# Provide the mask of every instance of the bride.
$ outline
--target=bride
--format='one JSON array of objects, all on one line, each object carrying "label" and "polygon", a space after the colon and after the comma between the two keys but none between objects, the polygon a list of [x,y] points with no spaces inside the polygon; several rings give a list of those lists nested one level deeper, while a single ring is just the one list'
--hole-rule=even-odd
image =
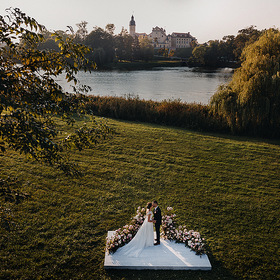
[{"label": "bride", "polygon": [[127,256],[134,257],[138,257],[144,248],[149,247],[154,245],[154,237],[153,222],[154,222],[153,218],[153,214],[151,210],[152,206],[153,205],[150,201],[147,205],[146,216],[144,221],[142,225],[135,236],[134,237],[129,243],[122,247],[117,250],[117,254],[118,252],[120,253]]}]

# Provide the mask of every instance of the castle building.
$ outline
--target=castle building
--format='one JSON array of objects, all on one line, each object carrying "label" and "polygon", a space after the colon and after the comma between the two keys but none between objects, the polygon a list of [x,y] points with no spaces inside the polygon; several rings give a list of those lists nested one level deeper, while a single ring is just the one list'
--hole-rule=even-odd
[{"label": "castle building", "polygon": [[129,33],[132,37],[140,39],[147,37],[151,40],[153,45],[155,49],[159,49],[162,48],[175,50],[179,48],[187,48],[191,47],[191,42],[195,40],[197,39],[191,35],[190,32],[186,33],[180,33],[174,32],[170,35],[166,35],[166,30],[157,26],[153,28],[151,33],[150,34],[142,33],[136,33],[136,24],[134,18],[133,14],[129,23]]},{"label": "castle building", "polygon": [[172,49],[181,48],[187,48],[191,47],[191,42],[196,39],[194,37],[190,35],[190,32],[186,33],[179,33],[173,32],[171,35],[171,47]]},{"label": "castle building", "polygon": [[134,21],[134,17],[133,14],[129,23],[129,34],[133,37],[135,37],[136,33],[135,35],[136,28],[135,19]]},{"label": "castle building", "polygon": [[152,29],[152,32],[147,36],[152,40],[154,47],[155,48],[170,48],[170,39],[166,34],[166,30],[157,26],[156,27]]}]

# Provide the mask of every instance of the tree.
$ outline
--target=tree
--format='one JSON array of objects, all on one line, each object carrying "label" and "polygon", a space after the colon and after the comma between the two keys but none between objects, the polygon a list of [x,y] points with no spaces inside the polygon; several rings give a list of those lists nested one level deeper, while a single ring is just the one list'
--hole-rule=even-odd
[{"label": "tree", "polygon": [[192,52],[192,56],[190,60],[188,61],[192,64],[198,65],[200,66],[217,67],[222,66],[223,63],[225,59],[224,54],[224,50],[222,46],[222,42],[218,40],[210,40],[207,45],[206,43],[195,47]]},{"label": "tree", "polygon": [[132,60],[133,50],[133,37],[129,35],[126,29],[122,28],[121,32],[116,36],[115,35],[114,41],[116,53],[115,53],[118,60]]},{"label": "tree", "polygon": [[[60,142],[56,137],[60,132],[56,122],[56,118],[62,119],[65,123],[71,125],[74,121],[72,113],[83,113],[80,105],[88,98],[83,93],[88,87],[80,86],[75,76],[79,69],[87,70],[85,66],[86,60],[84,56],[89,50],[86,46],[74,43],[72,36],[63,36],[57,32],[52,34],[59,47],[59,51],[53,50],[39,50],[37,45],[45,40],[43,34],[47,30],[34,19],[17,9],[9,9],[7,17],[0,16],[0,138],[0,149],[3,154],[8,147],[32,157],[37,160],[47,163],[60,169],[69,174],[79,175],[77,168],[63,157],[62,152],[74,146],[80,150],[87,147],[91,147],[97,142],[111,133],[111,129],[107,125],[94,121],[92,126],[85,125]],[[63,74],[67,80],[75,83],[74,91],[76,95],[64,92],[60,85],[56,82],[57,76]]]},{"label": "tree", "polygon": [[192,55],[188,62],[192,65],[218,67],[230,66],[234,64],[239,66],[241,54],[243,50],[247,45],[251,44],[256,41],[263,32],[256,29],[254,25],[249,27],[238,31],[238,35],[236,37],[232,35],[224,36],[221,41],[217,40],[211,40],[207,43],[197,45],[193,48]]},{"label": "tree", "polygon": [[220,44],[219,40],[210,40],[206,49],[205,58],[204,56],[205,64],[208,66],[213,67],[217,67],[219,66],[220,58],[221,55],[219,49],[219,44]]},{"label": "tree", "polygon": [[146,37],[142,37],[144,38],[139,39],[139,45],[140,47],[139,52],[139,56],[141,60],[143,60],[148,61],[153,59],[154,51],[153,44],[152,46],[152,41],[148,38]]},{"label": "tree", "polygon": [[270,29],[263,34],[257,41],[249,45],[243,50],[241,58],[243,62],[240,68],[236,70],[230,83],[221,87],[216,94],[212,97],[211,102],[212,108],[221,115],[226,118],[233,132],[250,132],[255,135],[268,136],[280,136],[280,31],[275,29]]},{"label": "tree", "polygon": [[252,26],[242,29],[238,31],[238,35],[235,37],[234,44],[234,50],[233,52],[235,56],[235,59],[239,61],[240,60],[243,49],[248,45],[251,44],[257,40],[262,33],[262,32],[256,29],[255,26],[252,25]]},{"label": "tree", "polygon": [[227,35],[229,36],[224,36],[222,40],[220,42],[219,47],[221,55],[222,61],[227,62],[231,62],[235,61],[234,50],[234,46],[235,36],[231,35]]},{"label": "tree", "polygon": [[[174,56],[175,52],[174,50],[164,48],[160,48],[158,51],[158,54],[164,56],[162,57],[170,58]],[[185,49],[184,50],[185,52]]]},{"label": "tree", "polygon": [[207,50],[207,45],[205,44],[201,44],[203,45],[199,45],[194,48],[192,52],[192,55],[196,63],[198,63],[200,65],[204,66],[205,64],[205,57]]},{"label": "tree", "polygon": [[103,60],[95,61],[97,64],[97,66],[102,66],[109,63],[113,62],[114,56],[115,58],[114,38],[112,34],[103,29],[99,27],[95,27],[93,31],[87,36],[85,40],[85,44],[91,48],[92,48],[93,52],[94,53],[89,56],[90,59],[94,59],[94,55],[95,51],[99,51],[98,52],[99,57],[102,52],[104,55],[102,59]]},{"label": "tree", "polygon": [[115,29],[115,25],[113,24],[107,24],[105,28],[105,31],[111,35],[113,36],[114,34]]},{"label": "tree", "polygon": [[86,38],[88,34],[87,26],[88,22],[84,21],[80,21],[82,22],[75,25],[79,28],[78,29],[76,32],[75,36],[76,42],[80,43],[84,42],[84,41]]}]

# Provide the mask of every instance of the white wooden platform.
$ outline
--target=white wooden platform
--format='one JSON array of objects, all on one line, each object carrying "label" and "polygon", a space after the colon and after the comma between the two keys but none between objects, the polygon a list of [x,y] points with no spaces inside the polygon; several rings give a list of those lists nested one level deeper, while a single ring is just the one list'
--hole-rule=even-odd
[{"label": "white wooden platform", "polygon": [[[113,254],[105,253],[105,258],[104,265],[105,269],[127,269],[142,270],[146,269],[155,270],[211,270],[211,265],[207,255],[198,256],[196,254],[183,244],[177,243],[167,240],[161,240],[161,245],[146,248],[142,251],[141,255],[137,258],[128,257],[123,255],[117,251]],[[108,231],[108,238],[114,234],[114,231]]]}]

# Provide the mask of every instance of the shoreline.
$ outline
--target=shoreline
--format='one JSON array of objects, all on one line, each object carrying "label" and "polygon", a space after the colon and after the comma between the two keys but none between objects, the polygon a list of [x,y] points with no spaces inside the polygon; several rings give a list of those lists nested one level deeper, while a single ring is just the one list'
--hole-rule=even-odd
[{"label": "shoreline", "polygon": [[105,65],[101,67],[97,67],[94,71],[114,70],[125,71],[150,70],[156,68],[187,67],[195,69],[200,69],[215,70],[223,68],[232,68],[233,70],[239,67],[240,66],[235,63],[229,63],[222,65],[218,67],[211,67],[195,65],[190,65],[186,60],[182,59],[183,60],[167,60],[143,61],[127,61],[115,62]]}]

